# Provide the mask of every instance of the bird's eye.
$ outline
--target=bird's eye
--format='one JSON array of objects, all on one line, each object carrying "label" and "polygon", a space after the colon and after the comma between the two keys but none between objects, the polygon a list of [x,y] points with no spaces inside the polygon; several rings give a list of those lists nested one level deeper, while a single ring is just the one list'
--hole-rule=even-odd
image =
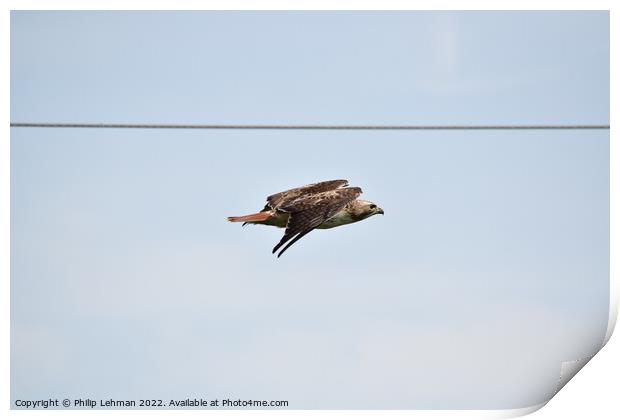
[{"label": "bird's eye", "polygon": [[375,209],[377,206],[374,204],[372,204],[368,207],[370,207],[370,209]]}]

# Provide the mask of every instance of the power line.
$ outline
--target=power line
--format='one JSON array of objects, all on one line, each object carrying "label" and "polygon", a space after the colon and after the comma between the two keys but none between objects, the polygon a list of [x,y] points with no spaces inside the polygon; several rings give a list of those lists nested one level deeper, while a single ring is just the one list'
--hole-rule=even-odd
[{"label": "power line", "polygon": [[328,125],[268,124],[136,124],[114,123],[45,123],[11,122],[9,127],[22,128],[97,128],[106,129],[110,128],[123,129],[200,129],[223,130],[602,130],[609,129],[611,125],[582,124],[570,125],[521,125],[517,124],[511,125]]}]

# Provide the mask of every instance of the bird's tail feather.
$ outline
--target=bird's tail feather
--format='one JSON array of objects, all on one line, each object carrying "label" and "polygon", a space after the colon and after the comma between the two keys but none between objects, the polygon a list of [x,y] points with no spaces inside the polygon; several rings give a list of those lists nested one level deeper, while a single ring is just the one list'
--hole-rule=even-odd
[{"label": "bird's tail feather", "polygon": [[259,212],[259,213],[242,216],[236,217],[228,217],[227,220],[231,222],[263,222],[269,220],[272,216],[272,212]]}]

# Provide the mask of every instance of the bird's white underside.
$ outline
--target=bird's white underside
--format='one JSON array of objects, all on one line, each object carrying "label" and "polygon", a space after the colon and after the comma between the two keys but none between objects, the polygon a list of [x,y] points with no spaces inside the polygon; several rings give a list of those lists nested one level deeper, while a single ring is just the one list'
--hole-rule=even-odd
[{"label": "bird's white underside", "polygon": [[325,221],[320,225],[319,224],[318,229],[328,229],[355,222],[350,213],[344,209],[343,209],[331,218]]}]

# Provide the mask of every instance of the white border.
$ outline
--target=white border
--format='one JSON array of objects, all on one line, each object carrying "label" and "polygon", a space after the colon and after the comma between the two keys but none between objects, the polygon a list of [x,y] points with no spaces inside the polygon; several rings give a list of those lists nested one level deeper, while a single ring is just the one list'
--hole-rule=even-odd
[{"label": "white border", "polygon": [[[180,0],[174,1],[155,0],[148,2],[129,0],[90,1],[86,2],[73,1],[11,0],[2,3],[7,4],[0,31],[3,56],[8,58],[10,43],[10,19],[8,11],[12,9],[67,10],[73,9],[96,10],[106,9],[131,10],[137,9],[168,10],[339,10],[541,10],[581,9],[586,10],[611,10],[611,121],[611,186],[610,301],[609,322],[605,342],[611,337],[616,321],[618,310],[618,223],[615,215],[619,214],[618,198],[620,194],[618,179],[619,152],[618,143],[614,130],[618,107],[614,74],[618,73],[616,44],[618,19],[611,0],[567,1],[538,0],[506,1],[421,1],[392,0],[376,1],[327,0],[306,1],[261,1],[241,0],[219,1]],[[538,410],[542,405],[513,410],[455,411],[434,410],[430,411],[254,411],[179,411],[114,411],[113,416],[147,418],[191,417],[244,418],[313,418],[319,415],[325,418],[476,418],[504,418],[522,415]],[[109,417],[111,413],[104,411],[40,411],[10,410],[9,344],[8,340],[10,327],[9,308],[10,303],[9,280],[10,247],[9,234],[10,229],[9,206],[6,200],[0,207],[3,251],[0,255],[0,269],[2,273],[4,291],[3,296],[4,321],[2,325],[2,337],[6,340],[0,350],[3,363],[4,380],[0,384],[4,397],[3,408],[9,411],[9,417],[32,418],[42,416],[56,418]],[[9,194],[9,144],[10,98],[8,94],[10,87],[9,68],[5,65],[1,69],[6,94],[1,106],[6,119],[3,140],[0,150],[0,193],[8,202]],[[607,366],[598,369],[607,370],[609,365],[614,366],[616,377],[608,378],[609,382],[618,385],[618,345],[614,344],[615,353],[607,354]],[[597,418],[616,418],[620,412],[617,399],[608,395],[609,408],[604,409]],[[574,406],[588,397],[583,394],[564,402],[563,418],[584,418],[572,416]],[[586,390],[614,389],[618,386],[605,387],[606,375],[599,374]],[[562,393],[551,401],[562,399]],[[586,381],[585,375],[579,381]]]}]

